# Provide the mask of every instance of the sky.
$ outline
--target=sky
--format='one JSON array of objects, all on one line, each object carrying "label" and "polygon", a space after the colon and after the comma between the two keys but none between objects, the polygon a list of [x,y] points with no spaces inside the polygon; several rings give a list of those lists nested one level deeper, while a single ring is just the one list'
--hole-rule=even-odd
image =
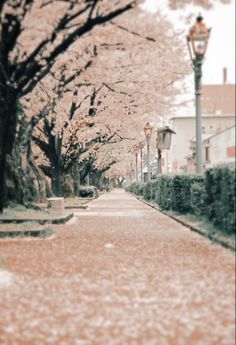
[{"label": "sky", "polygon": [[205,84],[221,84],[223,80],[223,68],[227,67],[227,81],[230,83],[235,83],[235,0],[232,0],[231,4],[224,5],[222,4],[216,4],[211,10],[206,10],[196,6],[187,6],[185,10],[171,11],[169,10],[166,4],[168,0],[145,0],[145,4],[144,7],[149,11],[154,12],[158,9],[162,9],[170,20],[172,21],[177,28],[186,29],[186,35],[188,32],[190,27],[194,22],[190,25],[183,22],[180,16],[186,16],[190,13],[198,15],[199,11],[202,14],[206,25],[212,29],[205,60],[203,67],[203,75],[202,82]]}]

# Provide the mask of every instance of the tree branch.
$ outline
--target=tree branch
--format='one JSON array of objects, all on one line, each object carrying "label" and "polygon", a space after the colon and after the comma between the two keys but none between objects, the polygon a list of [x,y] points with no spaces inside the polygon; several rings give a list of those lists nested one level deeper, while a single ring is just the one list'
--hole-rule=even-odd
[{"label": "tree branch", "polygon": [[[38,81],[42,79],[50,70],[56,58],[62,53],[67,50],[70,45],[74,43],[74,40],[84,35],[90,31],[95,27],[109,21],[127,11],[132,8],[136,1],[132,1],[131,3],[106,15],[94,18],[95,19],[89,19],[83,26],[78,28],[71,33],[67,38],[56,47],[49,57],[45,59],[46,65],[47,67],[40,66],[36,61],[29,61],[27,65],[24,70],[23,76],[21,72],[21,77],[18,85],[20,90],[24,90],[20,94],[24,95],[29,92],[34,88]],[[37,80],[32,82],[32,80],[36,75],[36,73],[39,73]],[[30,87],[26,86],[31,83]],[[60,27],[60,24],[57,25]]]}]

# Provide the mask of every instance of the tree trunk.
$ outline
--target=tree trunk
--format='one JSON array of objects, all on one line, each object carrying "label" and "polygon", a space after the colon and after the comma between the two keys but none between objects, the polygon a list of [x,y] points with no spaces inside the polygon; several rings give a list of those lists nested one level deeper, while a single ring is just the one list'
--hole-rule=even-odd
[{"label": "tree trunk", "polygon": [[90,175],[91,179],[92,186],[93,185],[97,187],[97,188],[101,189],[101,180],[103,173],[102,171],[95,170],[94,169],[93,174]]},{"label": "tree trunk", "polygon": [[118,177],[117,181],[118,183],[118,188],[122,188],[123,187],[124,177],[123,176],[121,177],[122,176]]},{"label": "tree trunk", "polygon": [[15,136],[16,129],[17,111],[17,92],[15,89],[11,88],[5,84],[1,84],[0,91],[0,212],[2,212],[7,199],[5,182],[6,180],[6,156],[11,154],[13,147]]},{"label": "tree trunk", "polygon": [[61,169],[60,164],[57,163],[59,162],[54,162],[56,163],[53,169],[53,171],[51,183],[53,193],[57,196],[62,196],[62,173]]},{"label": "tree trunk", "polygon": [[90,172],[92,168],[92,164],[93,162],[88,159],[89,160],[84,160],[80,162],[78,166],[79,166],[79,170],[80,178],[81,185],[87,184],[87,180]]},{"label": "tree trunk", "polygon": [[19,115],[17,133],[14,146],[11,152],[6,152],[5,160],[5,180],[4,184],[5,188],[5,197],[6,205],[10,201],[27,205],[33,201],[41,201],[45,199],[50,191],[48,188],[45,177],[42,171],[38,168],[33,159],[31,151],[31,145],[32,123],[25,119],[24,114],[19,111]]},{"label": "tree trunk", "polygon": [[55,153],[53,159],[53,166],[52,185],[52,189],[53,193],[57,196],[62,196],[63,192],[62,191],[62,164],[61,159],[62,153],[62,138],[59,138],[57,135],[55,138]]},{"label": "tree trunk", "polygon": [[77,160],[72,167],[71,170],[71,174],[73,181],[73,183],[74,195],[77,196],[79,195],[80,181],[80,177],[78,164]]},{"label": "tree trunk", "polygon": [[6,197],[7,201],[6,205],[11,201],[17,203],[27,205],[32,202],[41,202],[45,200],[48,195],[48,188],[45,177],[43,173],[36,165],[32,157],[29,157],[16,146],[11,154],[6,156],[6,179],[5,183],[6,187]]}]

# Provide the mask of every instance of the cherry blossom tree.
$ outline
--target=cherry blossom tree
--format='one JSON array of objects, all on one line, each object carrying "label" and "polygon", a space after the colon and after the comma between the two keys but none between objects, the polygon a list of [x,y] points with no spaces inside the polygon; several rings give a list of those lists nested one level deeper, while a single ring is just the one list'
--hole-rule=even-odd
[{"label": "cherry blossom tree", "polygon": [[0,6],[0,16],[1,20],[0,33],[1,37],[0,54],[0,169],[0,210],[3,210],[3,204],[5,185],[5,180],[4,175],[5,171],[6,155],[11,153],[15,137],[17,120],[17,103],[20,98],[32,91],[37,84],[45,75],[49,73],[58,56],[67,50],[70,45],[95,27],[115,18],[133,7],[135,1],[119,1],[111,5],[111,1],[105,1],[93,0],[80,2],[71,0],[66,1],[28,0],[3,0]]},{"label": "cherry blossom tree", "polygon": [[[97,153],[101,147],[115,137],[118,143],[125,139],[133,140],[140,129],[140,116],[145,111],[157,108],[162,109],[160,99],[168,98],[165,107],[169,109],[171,105],[170,95],[174,94],[174,82],[184,76],[187,69],[183,67],[180,53],[176,64],[169,70],[169,74],[165,73],[166,66],[160,63],[159,46],[155,40],[146,35],[150,32],[157,36],[164,31],[163,38],[169,33],[170,29],[165,21],[157,23],[153,16],[144,16],[141,12],[135,13],[143,23],[150,23],[146,25],[137,25],[138,21],[132,20],[135,16],[125,17],[122,21],[123,27],[118,23],[112,23],[110,28],[95,29],[89,36],[84,51],[90,51],[89,68],[84,68],[82,75],[70,74],[73,69],[73,51],[77,49],[74,44],[69,50],[67,58],[58,59],[55,65],[56,70],[52,69],[52,75],[44,78],[53,92],[50,96],[47,86],[42,88],[44,79],[35,92],[29,103],[30,112],[36,99],[40,98],[38,89],[46,94],[46,98],[51,99],[53,106],[49,115],[40,123],[44,125],[36,128],[33,137],[36,144],[41,148],[48,159],[49,165],[40,165],[49,176],[54,178],[56,187],[52,190],[62,193],[60,183],[62,173],[69,168],[71,163],[76,162],[78,165],[78,156],[83,153],[82,170],[88,173],[92,162],[98,161],[93,168],[93,176],[97,176],[109,168],[109,163],[98,169],[100,154]],[[172,34],[162,53],[167,62]],[[129,37],[126,38],[127,33],[124,26],[129,24]],[[149,66],[140,74],[140,66],[145,66],[145,64]],[[134,47],[131,54],[130,40],[132,37]],[[176,66],[179,62],[180,73],[176,74]],[[91,42],[100,42],[96,46],[91,48]],[[175,50],[180,43],[176,36]],[[142,98],[143,105],[136,103]],[[57,103],[53,95],[56,91],[57,97]],[[58,84],[56,90],[53,81]],[[118,160],[111,159],[112,164]],[[157,75],[153,79],[150,74]],[[84,82],[80,83],[82,77]]]},{"label": "cherry blossom tree", "polygon": [[[185,7],[187,5],[191,4],[200,6],[207,9],[210,9],[216,1],[210,0],[168,0],[169,5],[171,9],[177,9]],[[220,3],[226,4],[231,2],[231,0],[219,0]]]},{"label": "cherry blossom tree", "polygon": [[[82,86],[79,79],[70,91],[71,95],[63,98],[62,104],[57,105],[56,115],[57,123],[53,123],[54,135],[56,126],[60,133],[65,130],[63,123],[66,123],[66,135],[70,138],[63,146],[67,155],[61,160],[61,151],[57,159],[62,162],[62,167],[52,162],[52,166],[56,167],[54,175],[51,173],[58,182],[67,158],[70,163],[76,162],[81,168],[83,181],[90,170],[96,176],[101,175],[100,171],[106,171],[110,166],[106,163],[104,169],[100,163],[104,160],[103,154],[99,152],[101,144],[101,130],[104,138],[112,133],[119,133],[121,139],[117,143],[119,150],[119,143],[126,138],[131,138],[131,142],[127,142],[128,146],[133,145],[132,141],[142,130],[143,122],[143,113],[148,113],[154,116],[170,112],[170,108],[175,102],[174,96],[181,91],[175,87],[175,82],[181,79],[188,72],[184,63],[183,47],[176,32],[171,31],[170,24],[159,16],[158,22],[151,16],[136,10],[135,14],[130,12],[117,21],[113,21],[104,28],[97,28],[91,32],[85,45],[85,50],[94,42],[98,42],[95,50],[94,46],[92,51],[96,50],[95,58],[83,75],[85,82]],[[83,122],[89,119],[93,121],[82,129],[77,120],[69,122],[71,129],[76,128],[79,137],[70,135],[68,123],[68,114],[73,108],[73,116],[69,115],[71,121],[74,115],[76,120],[78,115]],[[68,101],[75,96],[80,99],[78,106],[75,100],[68,111]],[[116,158],[111,160],[112,164],[116,163],[120,159]],[[115,119],[110,115],[115,109],[116,113]],[[45,146],[45,140],[41,140],[41,147]],[[76,146],[80,148],[77,153],[73,151]],[[55,145],[52,139],[52,152]],[[73,148],[71,157],[69,148]],[[79,162],[78,156],[84,157]],[[88,117],[84,119],[83,112]],[[140,65],[143,69],[140,74]],[[80,113],[75,115],[77,109]],[[87,143],[85,149],[83,143]],[[148,36],[151,32],[153,37]]]},{"label": "cherry blossom tree", "polygon": [[[76,74],[82,69],[90,66],[83,63],[83,57],[87,48],[87,36],[92,40],[96,37],[99,43],[99,54],[101,61],[97,60],[97,65],[87,69],[88,73],[87,79],[96,70],[91,87],[98,89],[102,74],[103,83],[116,96],[110,103],[104,95],[103,113],[114,111],[110,105],[116,105],[116,112],[121,122],[122,116],[128,115],[128,121],[124,130],[128,128],[128,124],[136,124],[133,128],[138,128],[141,123],[138,119],[144,112],[149,113],[157,109],[162,113],[167,110],[170,100],[177,93],[173,83],[182,77],[173,72],[171,56],[161,53],[166,52],[165,48],[175,37],[160,19],[158,23],[164,30],[158,32],[158,40],[150,31],[150,26],[146,21],[146,28],[142,27],[142,33],[138,28],[141,21],[135,23],[136,11],[132,17],[125,14],[135,8],[141,1],[121,0],[114,2],[107,0],[60,1],[54,0],[2,0],[0,4],[0,168],[0,212],[3,207],[5,183],[4,175],[7,155],[10,156],[17,133],[16,127],[19,123],[17,117],[19,105],[23,97],[32,96],[34,91],[38,86],[50,73],[57,77],[56,64],[63,67],[70,59],[67,51],[74,46],[75,42],[80,42],[77,51],[79,63]],[[67,112],[68,108],[55,108],[60,104],[62,95],[60,87],[51,85],[51,79],[50,84],[46,89],[52,92],[57,88],[59,104],[53,95],[52,106],[60,119],[60,114]],[[153,63],[153,71],[157,71],[155,77],[144,61],[144,52],[141,41],[151,44],[159,43],[159,50],[158,63],[156,63],[157,50],[152,48],[148,49],[148,58],[149,68]],[[40,113],[40,117],[54,116],[37,108],[39,102],[35,102],[31,114],[29,135],[34,126],[35,114]],[[95,112],[97,117],[99,110],[90,104],[89,112],[90,116]],[[140,67],[138,72],[137,68],[131,69],[128,63],[120,64],[126,60]],[[206,0],[200,3],[206,6],[214,1]],[[175,51],[177,58],[181,51],[178,45]],[[175,8],[175,1],[170,1],[171,8]],[[104,40],[112,34],[113,41]],[[190,2],[186,0],[179,3],[184,5]],[[88,49],[94,49],[94,41],[91,48],[91,43]],[[55,124],[52,130],[61,127]],[[112,49],[112,45],[116,47],[116,52]],[[136,115],[135,122],[131,116]],[[48,102],[43,98],[41,103]],[[200,1],[195,0],[191,2],[199,3]],[[152,77],[152,85],[149,83]]]}]

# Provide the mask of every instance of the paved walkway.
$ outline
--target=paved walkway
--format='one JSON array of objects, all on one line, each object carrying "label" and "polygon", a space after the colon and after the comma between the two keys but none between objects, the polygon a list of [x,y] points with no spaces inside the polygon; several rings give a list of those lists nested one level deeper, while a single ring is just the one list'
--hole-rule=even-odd
[{"label": "paved walkway", "polygon": [[0,294],[0,345],[6,345],[117,345],[234,345],[235,291],[234,285],[235,269],[235,262],[233,253],[211,242],[137,200],[133,196],[122,191],[117,190],[104,195],[92,202],[87,210],[76,211],[76,216],[65,225],[55,226],[56,234],[47,239],[0,240],[0,247]]}]

